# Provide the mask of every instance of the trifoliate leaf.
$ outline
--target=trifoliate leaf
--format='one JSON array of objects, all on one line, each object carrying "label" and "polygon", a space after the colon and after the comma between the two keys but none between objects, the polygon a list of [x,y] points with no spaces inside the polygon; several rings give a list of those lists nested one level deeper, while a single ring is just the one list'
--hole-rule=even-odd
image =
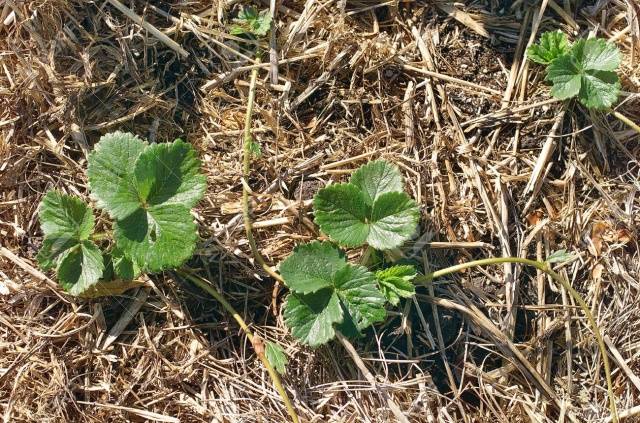
[{"label": "trifoliate leaf", "polygon": [[410,265],[397,265],[376,272],[376,276],[381,291],[390,303],[395,306],[399,303],[401,297],[408,298],[415,294],[415,287],[412,281],[417,275],[416,269]]},{"label": "trifoliate leaf", "polygon": [[132,263],[121,261],[114,262],[114,269],[119,277],[128,278],[139,273],[140,269],[156,272],[179,266],[193,254],[197,237],[196,228],[189,210],[202,198],[206,187],[206,178],[199,172],[200,164],[191,145],[179,140],[165,144],[155,144],[147,147],[142,141],[129,134],[116,133],[116,136],[104,136],[90,157],[89,179],[99,205],[104,208],[115,218],[114,231],[117,246]]},{"label": "trifoliate leaf", "polygon": [[57,275],[61,285],[68,292],[73,295],[79,295],[86,291],[96,284],[102,275],[105,268],[102,253],[96,245],[89,241],[85,240],[70,249],[62,256],[57,269]]},{"label": "trifoliate leaf", "polygon": [[[388,169],[377,165],[361,173],[356,173],[354,179],[357,184],[334,184],[320,190],[314,198],[315,221],[323,232],[343,246],[354,247],[367,243],[377,249],[391,249],[399,246],[414,233],[419,219],[419,209],[406,193],[390,190],[401,185]],[[366,191],[361,190],[360,186],[364,187]]]},{"label": "trifoliate leaf", "polygon": [[[320,345],[335,337],[335,324],[346,336],[352,336],[370,325],[383,319],[386,314],[384,307],[385,298],[377,288],[375,276],[364,267],[348,264],[345,257],[332,244],[315,242],[298,248],[283,264],[282,275],[286,284],[291,290],[285,306],[284,317],[294,336],[306,344],[313,346]],[[355,330],[344,329],[349,321]]]},{"label": "trifoliate leaf", "polygon": [[552,252],[549,256],[548,255],[546,262],[549,263],[561,263],[566,262],[572,260],[573,256],[564,249],[563,249]]},{"label": "trifoliate leaf", "polygon": [[551,92],[556,98],[565,99],[577,96],[579,101],[588,108],[601,109],[610,108],[617,99],[620,91],[620,83],[615,70],[620,63],[621,58],[619,50],[613,43],[609,43],[602,39],[577,40],[569,53],[554,60],[548,65],[546,80],[554,83]]},{"label": "trifoliate leaf", "polygon": [[274,367],[277,372],[282,375],[286,372],[286,365],[288,364],[288,360],[286,355],[283,349],[280,345],[270,341],[267,341],[265,347],[265,355],[270,364]]},{"label": "trifoliate leaf", "polygon": [[114,226],[114,235],[118,247],[142,268],[152,272],[159,272],[167,268],[180,267],[193,253],[197,239],[196,227],[190,212],[185,206],[174,204],[161,204],[139,209],[129,216],[116,222]]},{"label": "trifoliate leaf", "polygon": [[351,318],[358,330],[362,330],[375,323],[383,320],[386,316],[386,311],[384,307],[385,302],[385,298],[376,286],[376,279],[373,273],[369,272],[365,267],[348,264],[335,275],[334,284],[337,293],[342,302],[346,307]]},{"label": "trifoliate leaf", "polygon": [[126,217],[135,211],[139,206],[140,200],[133,175],[134,165],[138,157],[146,147],[146,143],[141,140],[133,134],[116,132],[102,136],[88,160],[88,178],[92,196],[100,208],[104,209],[115,219]]},{"label": "trifoliate leaf", "polygon": [[280,266],[280,272],[288,287],[295,292],[305,294],[314,292],[320,289],[332,286],[332,279],[337,272],[346,266],[346,261],[343,253],[338,249],[329,243],[323,243],[315,241],[310,243],[297,246],[294,250],[294,253],[282,262]]},{"label": "trifoliate leaf", "polygon": [[233,20],[235,24],[231,29],[231,35],[251,34],[257,37],[262,37],[266,36],[270,29],[272,20],[272,17],[268,10],[264,10],[259,12],[253,7],[247,7],[239,12],[238,17]]},{"label": "trifoliate leaf", "polygon": [[37,256],[38,263],[44,271],[56,267],[61,257],[70,249],[74,247],[84,240],[88,239],[94,228],[94,217],[92,211],[81,199],[54,191],[49,191],[42,200],[39,210],[39,218],[42,230],[45,235],[42,246]]},{"label": "trifoliate leaf", "polygon": [[537,63],[547,65],[557,58],[568,53],[570,48],[566,35],[561,31],[556,31],[554,32],[547,32],[543,33],[538,44],[531,45],[527,50],[527,57],[531,60]]},{"label": "trifoliate leaf", "polygon": [[177,138],[173,143],[155,144],[151,145],[141,153],[135,164],[135,179],[138,192],[141,200],[151,205],[162,205],[177,204],[182,205],[189,209],[195,206],[202,197],[206,188],[206,178],[200,172],[200,162],[197,158],[194,150],[190,145]]},{"label": "trifoliate leaf", "polygon": [[393,192],[399,192],[403,191],[403,180],[399,169],[395,166],[383,160],[378,160],[369,163],[356,170],[351,177],[350,182],[362,191],[365,202],[370,206],[384,193]]},{"label": "trifoliate leaf", "polygon": [[304,344],[314,347],[321,345],[334,338],[335,334],[334,324],[342,321],[342,310],[340,305],[340,301],[336,293],[331,288],[326,288],[311,294],[298,294],[291,292],[287,298],[284,313],[284,318],[287,325],[292,330],[292,335]]}]

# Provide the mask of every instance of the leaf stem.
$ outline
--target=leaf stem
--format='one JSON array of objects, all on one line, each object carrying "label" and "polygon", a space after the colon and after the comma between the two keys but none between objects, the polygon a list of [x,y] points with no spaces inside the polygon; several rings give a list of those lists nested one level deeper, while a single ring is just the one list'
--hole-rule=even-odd
[{"label": "leaf stem", "polygon": [[280,378],[278,374],[266,357],[264,350],[264,345],[260,339],[252,333],[248,326],[242,317],[224,297],[210,282],[200,276],[194,275],[184,270],[177,269],[176,272],[181,276],[187,279],[192,283],[209,294],[217,300],[223,307],[236,321],[244,332],[254,348],[254,350],[262,362],[270,376],[274,386],[278,392],[284,403],[288,413],[294,423],[299,423],[299,418],[283,386]]},{"label": "leaf stem", "polygon": [[639,134],[640,134],[640,126],[632,121],[624,115],[614,110],[611,110],[611,113],[618,119],[630,127]]},{"label": "leaf stem", "polygon": [[592,331],[597,341],[599,349],[601,353],[607,385],[607,391],[609,398],[609,405],[612,423],[618,423],[618,417],[613,390],[610,367],[606,347],[596,321],[588,306],[580,294],[561,276],[550,267],[548,263],[523,258],[513,257],[497,257],[472,261],[456,265],[432,272],[425,275],[419,276],[414,279],[415,283],[420,283],[427,284],[436,278],[461,271],[470,268],[478,266],[485,266],[506,263],[518,263],[534,267],[545,273],[567,290],[571,296],[579,305],[586,316]]},{"label": "leaf stem", "polygon": [[[254,258],[264,271],[279,282],[283,283],[283,278],[269,266],[258,250],[255,239],[253,235],[253,225],[251,217],[251,210],[249,198],[250,194],[248,185],[248,181],[251,169],[251,147],[253,140],[251,131],[256,89],[256,85],[259,68],[254,68],[251,72],[246,114],[245,116],[243,142],[243,158],[242,177],[244,181],[243,185],[242,202],[243,218],[246,236],[248,240]],[[257,65],[261,62],[260,54],[256,54],[256,61]]]}]

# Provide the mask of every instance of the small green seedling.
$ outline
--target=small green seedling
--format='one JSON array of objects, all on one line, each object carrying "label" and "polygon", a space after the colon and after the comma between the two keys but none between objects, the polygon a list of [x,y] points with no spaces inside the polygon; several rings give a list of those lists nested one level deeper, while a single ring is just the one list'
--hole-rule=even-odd
[{"label": "small green seedling", "polygon": [[[135,285],[134,280],[143,272],[158,272],[180,266],[193,255],[197,239],[196,226],[190,211],[202,197],[206,188],[206,179],[200,172],[200,164],[191,145],[179,140],[170,143],[149,145],[132,134],[117,132],[102,136],[88,160],[88,176],[91,195],[99,208],[106,211],[113,221],[113,241],[94,233],[95,220],[92,209],[79,198],[52,191],[46,194],[40,206],[39,217],[45,237],[37,258],[43,270],[55,269],[61,286],[72,295],[88,297],[117,294]],[[97,244],[98,240],[107,247],[102,251]]]},{"label": "small green seedling", "polygon": [[621,54],[616,45],[599,38],[581,39],[570,45],[564,33],[559,31],[543,33],[539,43],[529,47],[527,53],[528,59],[546,66],[546,76],[545,80],[552,83],[551,95],[562,100],[576,97],[585,106],[590,109],[607,110],[617,101],[621,86],[616,71],[621,62]]},{"label": "small green seedling", "polygon": [[246,7],[238,13],[237,18],[233,19],[234,24],[229,31],[233,35],[248,35],[257,38],[265,37],[268,33],[271,27],[272,17],[269,10],[263,10],[259,12],[253,7]]},{"label": "small green seedling", "polygon": [[[347,337],[356,337],[366,328],[386,318],[385,302],[398,305],[401,297],[411,297],[416,292],[412,280],[418,274],[413,266],[397,265],[373,272],[365,266],[348,263],[344,252],[331,242],[314,241],[297,247],[292,254],[280,264],[280,273],[290,291],[284,310],[284,317],[294,336],[303,343],[315,347],[326,343],[335,337],[337,330]],[[315,221],[332,241],[347,247],[358,247],[367,244],[374,248],[386,250],[398,247],[412,236],[416,231],[420,213],[417,205],[403,190],[403,180],[397,167],[385,161],[374,161],[358,169],[352,176],[349,183],[331,185],[320,190],[314,198]]]}]

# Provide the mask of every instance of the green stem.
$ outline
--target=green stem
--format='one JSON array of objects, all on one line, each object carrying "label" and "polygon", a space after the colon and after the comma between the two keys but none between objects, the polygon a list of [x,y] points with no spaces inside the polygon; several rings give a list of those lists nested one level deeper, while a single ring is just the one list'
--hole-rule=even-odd
[{"label": "green stem", "polygon": [[254,348],[255,351],[265,367],[271,378],[274,386],[282,399],[293,422],[298,423],[299,418],[282,384],[280,377],[268,360],[264,352],[264,346],[259,339],[255,337],[242,317],[224,297],[221,293],[214,288],[207,280],[182,270],[175,270],[179,275],[187,279],[195,285],[208,293],[218,301],[223,307],[236,321],[244,332]]},{"label": "green stem", "polygon": [[[248,181],[251,169],[251,146],[254,141],[251,132],[257,77],[259,68],[254,68],[251,72],[250,82],[244,126],[243,147],[243,156],[242,177],[244,181],[243,185],[242,202],[243,217],[246,236],[248,240],[252,254],[257,263],[262,267],[264,271],[279,282],[283,282],[282,277],[273,270],[266,262],[258,250],[255,239],[253,235],[253,226],[251,217],[250,196]],[[258,53],[255,61],[260,64],[260,56]]]},{"label": "green stem", "polygon": [[617,410],[613,390],[609,360],[605,344],[595,319],[589,307],[578,292],[561,276],[558,273],[551,269],[548,263],[523,258],[511,257],[499,257],[477,260],[460,264],[436,271],[416,278],[414,282],[426,284],[436,278],[461,271],[470,268],[478,266],[485,266],[506,263],[518,263],[534,267],[547,274],[555,281],[564,287],[575,301],[579,304],[587,319],[597,341],[602,357],[607,385],[607,390],[609,398],[609,406],[611,414],[611,423],[618,423]]},{"label": "green stem", "polygon": [[90,239],[94,241],[101,241],[107,239],[111,237],[111,233],[109,232],[99,232],[91,234]]},{"label": "green stem", "polygon": [[614,110],[611,110],[611,113],[618,119],[630,127],[639,134],[640,134],[640,126],[632,121],[624,115]]}]

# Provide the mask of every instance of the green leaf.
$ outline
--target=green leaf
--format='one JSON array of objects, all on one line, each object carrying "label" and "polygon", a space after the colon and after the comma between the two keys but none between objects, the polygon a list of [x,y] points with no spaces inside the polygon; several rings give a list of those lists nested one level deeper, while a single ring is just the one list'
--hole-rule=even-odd
[{"label": "green leaf", "polygon": [[42,230],[46,237],[53,235],[57,236],[64,235],[79,240],[88,239],[93,230],[94,224],[94,218],[91,209],[78,197],[66,195],[56,191],[49,191],[43,199],[40,206],[39,215]]},{"label": "green leaf", "polygon": [[288,360],[286,355],[283,349],[280,345],[270,341],[267,341],[265,347],[265,353],[266,357],[269,362],[275,369],[278,373],[282,375],[286,372],[286,365],[288,364]]},{"label": "green leaf", "polygon": [[362,191],[364,200],[369,206],[373,206],[373,204],[382,194],[390,192],[399,192],[403,191],[403,180],[399,169],[395,166],[383,160],[378,160],[369,163],[356,170],[351,177],[350,182]]},{"label": "green leaf", "polygon": [[73,295],[79,295],[86,291],[98,282],[105,268],[102,254],[98,247],[90,241],[85,240],[70,249],[62,256],[57,269],[57,275],[61,285],[68,292]]},{"label": "green leaf", "polygon": [[370,232],[367,238],[367,242],[373,247],[379,249],[391,249],[399,246],[414,234],[419,218],[419,210],[415,202],[405,192],[391,192],[381,195],[374,204],[371,217]]},{"label": "green leaf", "polygon": [[131,280],[136,279],[141,273],[140,266],[125,255],[123,251],[116,247],[111,252],[111,261],[113,268],[113,275],[115,279]]},{"label": "green leaf", "polygon": [[141,201],[153,205],[162,205],[177,204],[182,205],[189,209],[195,206],[202,197],[206,189],[206,178],[200,172],[200,162],[197,158],[194,150],[190,145],[177,138],[173,143],[155,144],[151,145],[140,154],[135,164],[135,180]]},{"label": "green leaf", "polygon": [[392,305],[397,306],[401,297],[405,298],[409,298],[415,294],[415,287],[412,281],[417,275],[416,269],[410,265],[397,265],[376,272],[376,276],[380,289],[383,294]]},{"label": "green leaf", "polygon": [[547,32],[543,33],[538,44],[531,45],[527,50],[527,57],[531,60],[537,63],[547,65],[557,58],[568,53],[570,48],[566,35],[561,31],[556,31],[554,32]]},{"label": "green leaf", "polygon": [[39,218],[42,230],[45,235],[42,246],[37,256],[38,263],[44,271],[56,267],[64,254],[90,236],[94,226],[94,217],[91,209],[80,199],[74,196],[66,195],[56,191],[49,191],[42,200],[39,209]]},{"label": "green leaf", "polygon": [[313,242],[299,247],[293,253],[281,266],[281,273],[286,284],[292,290],[286,301],[284,316],[286,324],[291,328],[293,335],[304,343],[313,346],[321,345],[334,337],[336,325],[346,336],[353,336],[363,329],[376,322],[383,320],[386,315],[384,307],[385,299],[381,292],[377,289],[375,276],[364,267],[348,264],[345,258],[336,247],[328,243]]},{"label": "green leaf", "polygon": [[324,233],[344,246],[351,247],[359,246],[366,242],[369,231],[369,225],[366,218],[371,214],[367,207],[361,190],[353,184],[333,184],[318,191],[313,200],[315,219],[316,223]]},{"label": "green leaf", "polygon": [[336,293],[331,288],[326,288],[311,294],[298,294],[291,292],[287,298],[284,311],[284,318],[287,325],[292,331],[292,335],[303,343],[312,347],[314,347],[324,344],[335,337],[335,333],[334,324],[342,321],[342,310],[340,305],[340,301]]},{"label": "green leaf", "polygon": [[346,261],[343,253],[339,250],[329,243],[321,243],[316,241],[311,243],[297,246],[289,257],[281,263],[279,270],[289,289],[295,292],[305,294],[314,292],[324,288],[332,286],[332,279],[337,272],[346,266]]},{"label": "green leaf", "polygon": [[161,204],[139,209],[129,216],[116,222],[114,226],[114,235],[118,247],[143,269],[153,272],[159,272],[165,269],[178,267],[184,263],[193,253],[197,239],[196,227],[189,210],[184,206],[176,204]]},{"label": "green leaf", "polygon": [[385,166],[379,161],[365,166],[354,173],[351,184],[334,184],[320,190],[314,198],[314,207],[315,221],[323,232],[343,246],[356,247],[367,243],[377,249],[391,249],[399,246],[414,234],[419,218],[419,209],[416,204],[406,193],[394,190],[402,188],[402,181],[398,172],[391,165]]},{"label": "green leaf", "polygon": [[583,39],[576,42],[569,53],[558,58],[551,62],[547,69],[546,80],[554,83],[551,92],[556,98],[565,99],[577,96],[579,101],[588,108],[597,109],[608,109],[616,102],[620,91],[620,83],[615,70],[619,65],[621,60],[620,52],[613,43],[609,43],[602,39]]},{"label": "green leaf", "polygon": [[573,256],[564,249],[563,249],[552,252],[549,256],[548,255],[546,262],[549,263],[561,263],[569,261],[573,259]]},{"label": "green leaf", "polygon": [[116,132],[102,136],[88,160],[88,178],[92,196],[95,200],[99,208],[105,209],[113,219],[126,217],[135,211],[139,206],[140,200],[133,175],[134,165],[137,159],[146,147],[146,143],[131,133]]},{"label": "green leaf", "polygon": [[89,159],[89,175],[90,183],[99,206],[105,209],[115,218],[114,231],[117,247],[129,260],[114,260],[114,270],[119,278],[132,279],[142,270],[157,272],[183,264],[193,253],[197,239],[196,227],[189,211],[202,197],[206,188],[206,178],[200,172],[200,163],[191,145],[178,139],[171,143],[147,145],[131,134],[116,133],[102,138]]},{"label": "green leaf", "polygon": [[386,300],[382,293],[377,288],[375,276],[364,267],[348,264],[335,275],[334,284],[336,290],[342,302],[346,307],[351,318],[358,330],[362,330],[375,323],[384,320],[386,316],[386,311],[384,307]]},{"label": "green leaf", "polygon": [[615,71],[621,63],[621,54],[616,45],[603,39],[597,38],[591,38],[586,40],[582,39],[576,42],[572,49],[572,53],[577,62],[581,64],[581,69],[585,70],[606,71]]},{"label": "green leaf", "polygon": [[253,7],[247,7],[239,12],[238,17],[233,20],[236,24],[231,29],[232,35],[250,34],[258,37],[262,37],[266,36],[270,29],[272,20],[272,17],[268,10],[264,10],[259,12]]}]

